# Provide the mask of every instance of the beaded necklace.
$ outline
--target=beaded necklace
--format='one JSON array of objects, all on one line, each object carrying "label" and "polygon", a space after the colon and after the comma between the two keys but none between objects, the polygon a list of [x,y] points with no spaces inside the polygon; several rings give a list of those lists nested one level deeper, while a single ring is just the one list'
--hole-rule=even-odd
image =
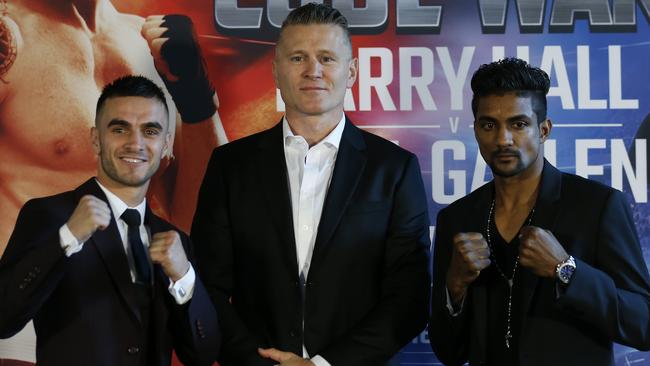
[{"label": "beaded necklace", "polygon": [[[519,255],[517,255],[511,276],[508,278],[505,273],[497,262],[493,250],[491,238],[491,222],[495,207],[495,199],[493,199],[490,208],[486,228],[486,239],[490,252],[490,258],[500,276],[508,285],[507,321],[506,324],[507,327],[505,337],[505,342],[506,348],[510,349],[512,336],[511,327],[512,294],[513,290],[514,280],[519,264]],[[527,226],[531,224],[535,210],[534,206],[528,217]]]}]

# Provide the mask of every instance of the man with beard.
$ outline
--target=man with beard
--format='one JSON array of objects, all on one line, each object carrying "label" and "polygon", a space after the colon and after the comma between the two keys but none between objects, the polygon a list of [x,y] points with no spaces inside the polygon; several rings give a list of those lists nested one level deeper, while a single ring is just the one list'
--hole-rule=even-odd
[{"label": "man with beard", "polygon": [[72,191],[28,201],[22,209],[0,264],[0,337],[11,337],[33,318],[37,339],[36,362],[40,365],[171,365],[172,347],[186,365],[211,365],[217,354],[220,340],[215,310],[191,263],[191,244],[187,236],[152,212],[145,197],[151,178],[158,169],[160,161],[170,142],[168,110],[162,90],[151,81],[141,76],[127,76],[116,80],[105,88],[97,103],[95,126],[91,130],[92,148],[97,157],[97,175]]},{"label": "man with beard", "polygon": [[546,73],[517,59],[507,59],[481,66],[472,78],[474,130],[481,154],[493,172],[494,180],[442,210],[437,219],[433,269],[434,283],[429,336],[433,350],[443,363],[453,365],[469,364],[485,365],[613,365],[612,341],[644,350],[650,349],[650,282],[629,208],[622,193],[604,185],[570,174],[560,172],[544,159],[544,144],[552,129],[551,121],[546,117],[546,96],[551,82]]}]

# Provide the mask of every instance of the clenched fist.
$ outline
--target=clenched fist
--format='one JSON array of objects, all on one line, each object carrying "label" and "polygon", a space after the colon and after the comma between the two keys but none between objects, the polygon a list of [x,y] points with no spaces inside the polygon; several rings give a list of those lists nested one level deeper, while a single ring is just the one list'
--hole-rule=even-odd
[{"label": "clenched fist", "polygon": [[527,268],[540,277],[554,278],[556,275],[555,271],[558,264],[566,260],[569,256],[565,250],[552,233],[548,230],[533,226],[526,226],[521,229],[519,236],[520,244],[519,249],[520,265]]},{"label": "clenched fist", "polygon": [[148,44],[153,58],[156,69],[173,99],[184,123],[197,123],[213,116],[218,106],[218,101],[214,88],[209,79],[205,62],[203,58],[194,26],[190,18],[183,15],[173,14],[164,16],[160,15],[148,16],[141,30],[141,34]]},{"label": "clenched fist", "polygon": [[468,286],[478,277],[481,271],[490,265],[490,251],[487,243],[482,234],[473,232],[468,233],[458,233],[453,238],[453,246],[451,262],[447,274],[446,283],[454,304],[459,304],[464,297]]},{"label": "clenched fist", "polygon": [[174,283],[185,275],[189,269],[190,265],[186,255],[178,232],[172,230],[165,232],[160,232],[153,235],[149,248],[149,253],[151,260],[154,264],[160,264],[164,272]]},{"label": "clenched fist", "polygon": [[66,223],[70,231],[80,243],[87,241],[95,231],[105,229],[109,225],[111,218],[111,210],[106,202],[92,195],[85,195],[80,200],[77,206],[69,219]]}]

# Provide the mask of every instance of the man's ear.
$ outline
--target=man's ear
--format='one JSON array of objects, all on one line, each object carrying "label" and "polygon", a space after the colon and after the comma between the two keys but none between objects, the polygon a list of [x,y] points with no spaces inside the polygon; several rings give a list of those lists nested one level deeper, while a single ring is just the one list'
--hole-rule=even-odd
[{"label": "man's ear", "polygon": [[98,132],[96,127],[92,127],[90,130],[91,139],[93,150],[95,154],[95,155],[99,155],[101,151],[99,139]]},{"label": "man's ear", "polygon": [[349,74],[348,78],[347,85],[348,88],[352,88],[357,78],[358,74],[358,60],[357,58],[353,58],[350,62],[349,67]]},{"label": "man's ear", "polygon": [[539,124],[540,139],[540,143],[544,143],[549,137],[551,133],[552,127],[552,123],[550,119],[546,119]]},{"label": "man's ear", "polygon": [[165,139],[163,147],[163,149],[161,157],[164,157],[168,155],[168,152],[170,156],[171,155],[170,146],[171,137],[172,137],[170,133],[166,133],[165,135]]},{"label": "man's ear", "polygon": [[277,73],[276,62],[275,57],[272,61],[272,73],[276,89],[277,88],[279,88]]}]

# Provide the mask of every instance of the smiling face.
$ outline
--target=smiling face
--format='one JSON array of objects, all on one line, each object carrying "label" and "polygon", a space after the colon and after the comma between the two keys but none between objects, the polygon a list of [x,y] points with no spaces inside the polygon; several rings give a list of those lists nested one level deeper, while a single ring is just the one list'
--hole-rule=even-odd
[{"label": "smiling face", "polygon": [[475,118],[474,129],[476,139],[482,156],[496,177],[511,177],[523,175],[540,174],[543,166],[543,144],[550,134],[551,124],[550,120],[545,120],[538,124],[536,114],[533,110],[530,96],[518,96],[514,91],[501,95],[490,95],[484,96],[479,99]]},{"label": "smiling face", "polygon": [[147,188],[150,178],[158,169],[162,155],[168,146],[169,140],[167,121],[167,113],[163,104],[153,98],[130,96],[128,97],[115,97],[107,99],[98,116],[96,126],[92,129],[93,147],[98,157],[98,180],[107,187],[128,187]]},{"label": "smiling face", "polygon": [[322,116],[338,120],[343,112],[343,105],[346,89],[353,86],[357,75],[357,60],[352,58],[351,48],[343,31],[339,26],[331,24],[312,24],[308,25],[295,25],[287,26],[282,32],[281,38],[276,48],[276,53],[273,65],[273,73],[277,87],[280,89],[285,105],[286,114],[288,119],[312,116]]}]

